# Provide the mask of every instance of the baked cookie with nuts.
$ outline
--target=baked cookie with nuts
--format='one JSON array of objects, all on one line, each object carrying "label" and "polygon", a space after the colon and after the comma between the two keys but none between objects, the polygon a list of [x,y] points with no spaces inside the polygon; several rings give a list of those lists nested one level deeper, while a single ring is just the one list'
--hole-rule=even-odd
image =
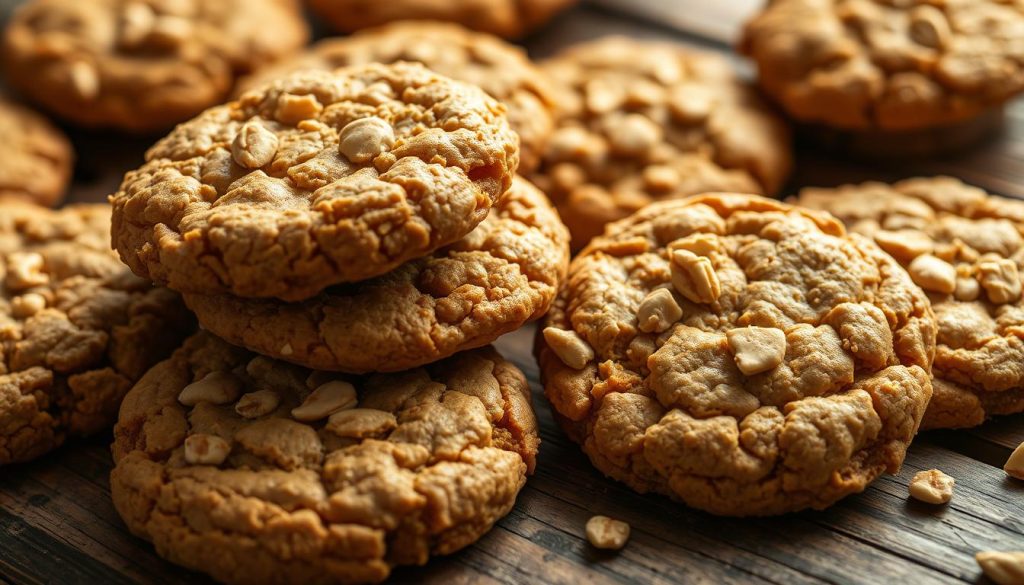
[{"label": "baked cookie with nuts", "polygon": [[930,370],[935,348],[935,319],[925,295],[898,264],[869,240],[847,233],[835,218],[756,196],[719,194],[656,203],[611,226],[576,256],[537,342],[542,379],[557,420],[600,471],[640,492],[657,492],[715,514],[738,516],[779,514],[809,508],[821,509],[864,488],[882,473],[898,471],[932,394]]},{"label": "baked cookie with nuts", "polygon": [[7,72],[6,81],[46,109],[75,124],[144,133],[164,130],[224,100],[236,78],[303,47],[310,35],[297,0],[30,0],[13,12],[3,38],[3,55]]},{"label": "baked cookie with nuts", "polygon": [[0,158],[0,197],[19,197],[46,206],[51,206],[59,202],[63,197],[71,176],[74,155],[70,143],[63,133],[42,116],[27,108],[4,99],[0,98],[0,143],[5,145],[4,156]]},{"label": "baked cookie with nuts", "polygon": [[0,356],[0,465],[31,460],[60,446],[68,437],[84,436],[109,429],[115,421],[121,399],[150,366],[167,357],[191,329],[193,320],[176,293],[156,287],[132,274],[108,248],[110,208],[106,205],[77,205],[55,211],[15,199],[0,199]]},{"label": "baked cookie with nuts", "polygon": [[226,295],[209,296],[186,294],[184,298],[204,328],[226,340],[266,355],[316,369],[361,373],[401,370],[437,361],[456,352],[485,345],[546,313],[565,274],[569,259],[569,234],[545,196],[523,179],[517,178],[485,220],[465,238],[422,258],[412,260],[379,278],[333,287],[306,301],[287,303],[271,299],[247,299]]},{"label": "baked cookie with nuts", "polygon": [[302,300],[333,284],[369,279],[462,238],[485,218],[490,208],[510,186],[518,164],[517,135],[509,128],[504,107],[478,88],[434,74],[419,64],[401,63],[299,73],[246,93],[239,100],[211,109],[177,128],[147,152],[145,166],[126,175],[119,191],[113,196],[113,244],[134,272],[183,292]]},{"label": "baked cookie with nuts", "polygon": [[868,236],[898,261],[929,296],[938,324],[937,349],[933,369],[935,389],[921,428],[971,427],[982,423],[988,416],[1024,412],[1024,301],[1021,294],[1021,275],[1024,270],[1024,203],[988,195],[984,191],[948,177],[910,179],[890,185],[874,182],[829,189],[810,188],[802,190],[797,203],[812,208],[828,211],[846,223],[850,230]]},{"label": "baked cookie with nuts", "polygon": [[610,37],[575,46],[542,64],[558,104],[556,126],[537,172],[527,175],[552,198],[572,234],[574,250],[601,233],[605,224],[624,217],[654,201],[714,191],[773,194],[781,187],[792,165],[788,130],[748,85],[738,79],[726,58],[677,45],[640,41],[619,37]]},{"label": "baked cookie with nuts", "polygon": [[115,432],[111,489],[115,506],[132,532],[153,542],[158,553],[173,562],[206,573],[223,583],[373,583],[383,581],[396,565],[424,565],[431,556],[452,553],[476,541],[509,511],[534,466],[539,440],[525,376],[490,347],[473,350],[426,367],[400,373],[356,378],[309,370],[253,354],[203,333],[190,338],[171,358],[151,369],[126,397]]}]

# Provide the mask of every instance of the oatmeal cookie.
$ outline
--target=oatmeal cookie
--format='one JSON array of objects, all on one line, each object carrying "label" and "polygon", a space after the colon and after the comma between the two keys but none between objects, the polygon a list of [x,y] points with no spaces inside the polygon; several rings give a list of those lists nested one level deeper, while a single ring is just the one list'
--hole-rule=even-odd
[{"label": "oatmeal cookie", "polygon": [[350,37],[326,39],[315,44],[306,52],[266,68],[240,82],[237,91],[241,93],[253,87],[297,71],[308,69],[331,70],[346,66],[378,62],[387,63],[402,61],[419,62],[439,74],[476,85],[507,106],[509,123],[520,138],[520,173],[529,172],[536,167],[543,148],[552,130],[554,104],[542,72],[530,62],[523,50],[491,35],[471,31],[457,24],[423,21],[405,21],[363,31]]},{"label": "oatmeal cookie", "polygon": [[67,187],[72,171],[73,153],[71,145],[63,133],[38,114],[22,106],[0,98],[0,144],[4,144],[4,155],[0,160],[0,197],[21,197],[42,205],[52,206],[61,200]]},{"label": "oatmeal cookie", "polygon": [[475,230],[455,244],[413,261],[375,279],[331,288],[299,304],[266,299],[243,299],[227,295],[209,296],[185,294],[186,303],[197,315],[204,328],[229,341],[266,355],[318,369],[358,373],[401,370],[436,361],[464,349],[482,346],[546,313],[567,270],[569,234],[543,194],[518,177],[509,191]]},{"label": "oatmeal cookie", "polygon": [[620,37],[611,37],[575,46],[541,65],[550,78],[559,108],[555,131],[545,152],[541,168],[529,177],[555,202],[573,237],[574,250],[601,233],[605,224],[624,217],[653,201],[714,191],[772,194],[780,188],[791,167],[789,131],[745,83],[738,80],[726,58],[676,45],[638,41]]},{"label": "oatmeal cookie", "polygon": [[122,258],[136,273],[183,292],[302,300],[331,285],[371,278],[459,239],[475,228],[510,185],[518,163],[517,137],[507,124],[504,107],[476,87],[436,75],[418,64],[364,65],[332,72],[308,71],[275,81],[185,123],[149,150],[145,166],[127,174],[120,190],[113,197],[113,241]]},{"label": "oatmeal cookie", "polygon": [[709,512],[726,515],[766,515],[829,506],[846,495],[859,492],[883,472],[897,472],[932,394],[929,372],[935,349],[935,317],[924,294],[896,262],[867,239],[847,233],[835,218],[756,196],[719,194],[656,203],[613,225],[575,258],[538,339],[537,349],[546,393],[562,426],[601,471],[641,492],[662,493]]},{"label": "oatmeal cookie", "polygon": [[252,354],[203,332],[189,339],[173,357],[150,370],[125,398],[116,430],[111,488],[116,508],[132,532],[153,542],[160,556],[228,583],[371,583],[385,580],[393,566],[424,564],[430,556],[452,553],[476,541],[510,510],[528,475],[533,472],[539,440],[527,383],[522,373],[491,348],[473,350],[423,368],[400,373],[357,378],[312,371]]},{"label": "oatmeal cookie", "polygon": [[161,131],[225,100],[235,78],[301,48],[310,36],[297,0],[30,0],[14,12],[4,35],[3,51],[8,83],[59,116],[82,126],[114,128],[134,132]]},{"label": "oatmeal cookie", "polygon": [[891,185],[873,182],[830,189],[808,188],[800,192],[799,205],[828,211],[846,223],[850,230],[869,237],[907,269],[912,279],[927,291],[938,322],[937,350],[933,368],[934,392],[921,428],[969,427],[981,424],[987,416],[1024,412],[1024,301],[1021,297],[1021,275],[1024,271],[1024,203],[996,197],[949,177],[909,179]]},{"label": "oatmeal cookie", "polygon": [[0,201],[0,327],[0,465],[31,460],[61,445],[68,436],[83,436],[111,428],[122,397],[150,366],[169,355],[185,336],[193,321],[176,293],[155,287],[132,274],[108,248],[110,210],[107,205],[78,205],[54,211],[15,199],[4,199]]}]

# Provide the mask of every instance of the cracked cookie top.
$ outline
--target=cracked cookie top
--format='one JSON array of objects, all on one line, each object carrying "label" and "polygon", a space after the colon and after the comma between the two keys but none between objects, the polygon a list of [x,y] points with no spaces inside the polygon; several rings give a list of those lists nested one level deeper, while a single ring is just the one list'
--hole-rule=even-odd
[{"label": "cracked cookie top", "polygon": [[539,440],[526,377],[491,348],[476,349],[417,370],[358,378],[309,370],[252,354],[203,332],[189,339],[170,359],[154,367],[126,396],[115,433],[112,493],[117,510],[134,533],[152,541],[161,555],[227,583],[274,582],[366,583],[384,581],[393,565],[424,564],[431,555],[451,553],[475,541],[509,511],[534,466]]},{"label": "cracked cookie top", "polygon": [[484,345],[546,313],[565,274],[569,258],[568,233],[544,195],[523,179],[517,178],[509,191],[475,230],[459,241],[428,256],[412,260],[382,276],[362,282],[333,287],[301,303],[288,303],[267,299],[243,299],[227,295],[209,296],[185,294],[185,300],[205,328],[222,338],[266,355],[319,369],[353,372],[396,371],[429,363],[465,349]]},{"label": "cracked cookie top", "polygon": [[801,191],[798,204],[830,212],[846,223],[850,230],[871,238],[907,269],[912,279],[927,292],[938,322],[937,350],[934,363],[934,394],[921,427],[925,428],[974,426],[983,422],[987,416],[1024,412],[1024,301],[1021,294],[1021,275],[1024,271],[1024,203],[993,196],[950,177],[908,179],[891,185],[874,182],[829,189],[809,188]]},{"label": "cracked cookie top", "polygon": [[932,393],[929,374],[935,348],[935,318],[924,294],[897,263],[864,237],[849,236],[834,218],[755,196],[723,194],[656,203],[613,225],[575,257],[537,344],[545,390],[562,425],[601,471],[641,492],[656,491],[719,515],[764,515],[827,506],[846,495],[860,491],[883,471],[897,471]]},{"label": "cracked cookie top", "polygon": [[553,126],[553,102],[543,73],[531,63],[522,49],[490,35],[471,31],[457,24],[423,21],[404,21],[381,27],[367,30],[349,37],[326,39],[314,45],[306,52],[264,69],[240,82],[239,89],[244,90],[293,72],[308,69],[334,69],[346,66],[378,62],[389,63],[400,61],[419,62],[437,73],[478,86],[508,107],[508,122],[520,138],[520,173],[526,173],[535,168]]},{"label": "cracked cookie top", "polygon": [[83,436],[107,429],[114,423],[121,398],[150,366],[167,356],[182,339],[193,320],[177,295],[166,289],[158,289],[132,274],[108,248],[110,210],[108,205],[79,205],[53,211],[20,201],[3,199],[0,217],[0,423],[0,465],[30,460],[59,446],[69,436]]},{"label": "cracked cookie top", "polygon": [[30,0],[14,12],[3,39],[8,82],[49,110],[76,124],[141,132],[163,130],[223,101],[237,75],[248,73],[305,45],[309,34],[297,0]]},{"label": "cracked cookie top", "polygon": [[478,88],[434,74],[419,64],[355,66],[333,72],[307,70],[246,93],[237,101],[213,108],[178,128],[148,151],[146,164],[126,176],[119,191],[113,196],[113,244],[135,273],[184,292],[302,300],[333,284],[370,279],[469,234],[510,185],[518,163],[518,139],[508,125],[504,107]]},{"label": "cracked cookie top", "polygon": [[68,139],[42,116],[22,106],[0,98],[0,143],[5,145],[4,155],[0,160],[0,196],[22,197],[42,205],[54,205],[63,197],[72,173],[73,151]]},{"label": "cracked cookie top", "polygon": [[1024,23],[1024,5],[996,0],[897,1],[887,0],[778,0],[747,24],[741,49],[755,61],[759,70],[759,84],[795,119],[846,129],[900,131],[947,125],[972,118],[1018,94],[1024,87],[1024,54],[1020,45],[1020,30]]}]

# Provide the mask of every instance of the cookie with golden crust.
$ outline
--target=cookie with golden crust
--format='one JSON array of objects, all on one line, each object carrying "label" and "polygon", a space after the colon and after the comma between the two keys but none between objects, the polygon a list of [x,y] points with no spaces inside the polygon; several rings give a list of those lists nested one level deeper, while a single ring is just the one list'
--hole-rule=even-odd
[{"label": "cookie with golden crust", "polygon": [[1024,271],[1024,203],[988,195],[984,191],[949,177],[908,179],[891,185],[874,182],[829,189],[809,188],[801,191],[798,204],[827,211],[844,221],[851,230],[871,238],[901,264],[929,296],[938,324],[937,350],[933,368],[934,393],[921,428],[969,427],[981,424],[988,416],[1024,412],[1024,300],[1021,296],[1021,275]]},{"label": "cookie with golden crust", "polygon": [[133,271],[183,292],[302,300],[334,284],[369,279],[462,238],[482,221],[490,208],[509,187],[518,164],[517,137],[507,124],[505,108],[478,88],[434,74],[419,64],[364,65],[338,71],[305,71],[246,93],[237,101],[211,109],[178,128],[148,151],[146,165],[127,174],[118,192],[113,196],[113,244]]},{"label": "cookie with golden crust", "polygon": [[28,97],[63,118],[81,126],[112,128],[134,132],[152,132],[169,128],[224,100],[236,78],[303,47],[310,35],[297,0],[50,0],[30,0],[14,12],[4,34],[3,53],[9,83]]},{"label": "cookie with golden crust", "polygon": [[520,138],[520,173],[529,172],[537,166],[543,148],[552,130],[554,105],[544,74],[530,62],[523,50],[489,34],[474,32],[456,24],[425,21],[404,21],[364,31],[349,37],[325,39],[312,46],[308,51],[266,68],[241,81],[236,91],[241,92],[276,78],[305,69],[335,69],[346,66],[378,62],[389,63],[400,61],[419,62],[439,74],[476,85],[507,106],[509,123]]},{"label": "cookie with golden crust", "polygon": [[68,437],[83,436],[109,429],[114,423],[121,398],[151,365],[168,356],[187,334],[194,321],[175,292],[155,287],[132,274],[108,248],[109,208],[106,204],[71,206],[55,211],[10,198],[0,200],[0,399],[0,465],[31,460],[61,445]]},{"label": "cookie with golden crust", "polygon": [[160,556],[228,583],[372,583],[384,580],[395,565],[422,565],[433,555],[449,554],[475,542],[509,511],[534,466],[539,440],[527,382],[523,374],[491,348],[476,349],[417,370],[358,378],[309,370],[252,354],[203,332],[188,340],[170,359],[152,368],[125,398],[116,430],[111,488],[115,506],[132,532],[153,542]]},{"label": "cookie with golden crust", "polygon": [[70,144],[65,135],[42,116],[28,108],[0,98],[0,143],[5,145],[5,154],[0,160],[0,196],[21,197],[44,206],[52,206],[62,199],[71,176],[74,155]]},{"label": "cookie with golden crust", "polygon": [[549,141],[540,169],[529,177],[552,198],[573,236],[574,250],[601,233],[605,224],[622,218],[654,201],[713,191],[773,194],[785,180],[791,165],[790,140],[787,128],[747,85],[737,78],[730,63],[723,57],[677,45],[640,41],[619,37],[609,37],[573,47],[543,63],[558,105],[556,129]]},{"label": "cookie with golden crust", "polygon": [[935,349],[935,317],[924,294],[897,263],[867,239],[848,234],[835,218],[756,196],[719,194],[656,203],[613,225],[576,256],[536,344],[545,391],[562,426],[601,471],[641,492],[659,492],[715,514],[739,516],[779,514],[809,508],[823,509],[847,495],[861,491],[881,473],[898,471],[932,394],[930,369]]},{"label": "cookie with golden crust", "polygon": [[519,178],[476,230],[459,241],[422,258],[412,260],[382,276],[370,280],[333,287],[308,300],[293,304],[270,299],[244,299],[227,295],[208,296],[185,294],[185,299],[205,329],[229,341],[262,354],[317,369],[359,373],[401,370],[433,362],[462,350],[485,345],[546,313],[565,274],[569,259],[569,234],[545,196],[523,179]]}]

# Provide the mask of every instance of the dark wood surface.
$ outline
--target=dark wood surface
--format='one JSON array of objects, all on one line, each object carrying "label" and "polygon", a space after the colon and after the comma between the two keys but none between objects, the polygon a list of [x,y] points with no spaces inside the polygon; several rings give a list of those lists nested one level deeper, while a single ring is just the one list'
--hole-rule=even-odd
[{"label": "dark wood surface", "polygon": [[[397,569],[391,582],[462,583],[908,583],[985,583],[972,557],[977,550],[1024,550],[1024,483],[1007,478],[1000,468],[1013,448],[1024,440],[1024,416],[1003,417],[970,431],[925,433],[916,440],[899,475],[882,477],[863,494],[849,497],[827,511],[802,513],[774,519],[727,519],[696,512],[658,496],[641,496],[602,476],[558,430],[540,390],[531,349],[533,326],[501,338],[498,348],[526,372],[533,385],[543,441],[537,471],[521,494],[515,509],[479,542],[452,556],[435,559],[424,567]],[[0,468],[0,583],[204,583],[207,579],[160,560],[149,544],[128,534],[109,500],[109,435],[69,445],[31,464]],[[812,147],[800,147],[798,167],[788,192],[804,185],[832,185],[855,180],[900,178],[920,174],[949,173],[997,193],[1024,198],[1024,103],[1011,105],[1004,134],[969,154],[940,160],[860,163],[828,158]],[[731,12],[732,25],[717,23],[706,40],[674,32],[663,23],[644,23],[604,9],[582,8],[569,13],[527,44],[537,57],[575,41],[613,32],[649,37],[663,37],[725,50],[725,40],[742,16]],[[72,201],[101,201],[125,171],[137,164],[151,139],[75,133],[79,155]],[[956,492],[951,504],[939,508],[907,500],[907,482],[916,471],[938,467],[956,478]],[[633,533],[627,548],[616,554],[600,553],[585,543],[584,523],[593,514],[605,514],[630,522]],[[711,0],[678,0],[695,6]]]}]

